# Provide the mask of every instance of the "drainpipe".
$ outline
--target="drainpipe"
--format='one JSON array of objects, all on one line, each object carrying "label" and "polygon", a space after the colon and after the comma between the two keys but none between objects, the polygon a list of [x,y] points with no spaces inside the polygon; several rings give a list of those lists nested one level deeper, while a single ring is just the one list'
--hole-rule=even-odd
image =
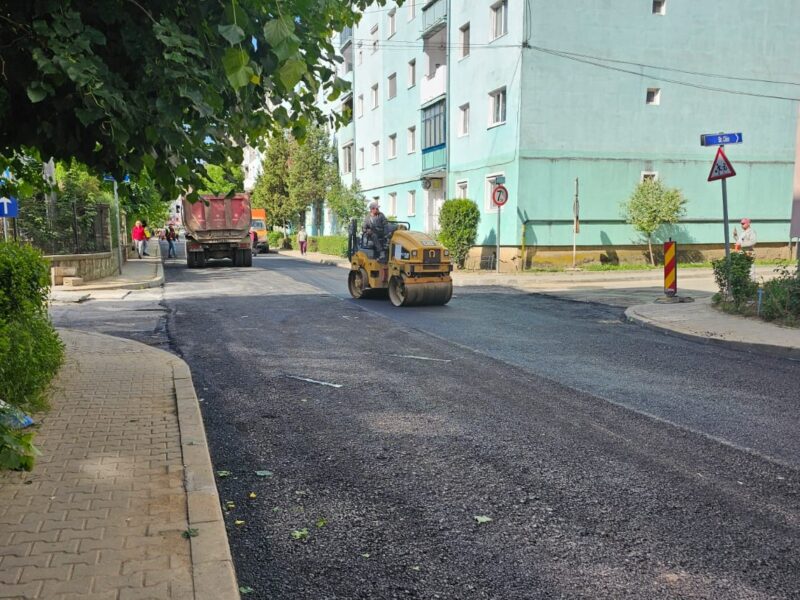
[{"label": "drainpipe", "polygon": [[448,200],[451,163],[451,129],[450,125],[451,103],[450,93],[451,63],[450,24],[452,18],[451,9],[451,0],[447,0],[447,14],[445,27],[446,35],[446,48],[445,46],[447,75],[446,80],[446,113],[447,117],[445,121],[446,133],[446,148],[445,181],[444,200]]},{"label": "drainpipe", "polygon": [[524,272],[526,261],[525,253],[526,249],[526,245],[525,238],[527,221],[523,221],[521,228],[521,235],[520,256],[521,260],[520,267],[520,271]]}]

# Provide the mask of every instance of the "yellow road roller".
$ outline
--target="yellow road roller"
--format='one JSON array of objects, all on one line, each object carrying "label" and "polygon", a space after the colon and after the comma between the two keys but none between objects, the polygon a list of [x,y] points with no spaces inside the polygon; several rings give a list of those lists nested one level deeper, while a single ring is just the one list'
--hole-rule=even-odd
[{"label": "yellow road roller", "polygon": [[349,293],[356,299],[388,297],[394,306],[446,305],[452,297],[452,264],[449,251],[426,233],[411,231],[409,223],[391,222],[386,242],[387,257],[385,262],[380,262],[372,240],[358,230],[358,223],[354,218],[349,227],[348,254],[351,264],[348,280]]}]

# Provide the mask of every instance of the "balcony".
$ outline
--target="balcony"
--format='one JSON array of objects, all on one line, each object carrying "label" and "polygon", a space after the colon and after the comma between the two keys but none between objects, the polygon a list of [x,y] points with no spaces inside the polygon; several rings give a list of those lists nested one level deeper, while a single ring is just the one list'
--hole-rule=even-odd
[{"label": "balcony", "polygon": [[420,104],[423,105],[443,95],[446,93],[447,75],[447,65],[441,65],[434,70],[433,76],[425,75],[420,82]]},{"label": "balcony", "polygon": [[422,38],[430,37],[445,27],[447,16],[447,0],[433,0],[424,5],[422,11]]},{"label": "balcony", "polygon": [[440,145],[425,149],[422,152],[422,174],[424,175],[437,174],[443,172],[446,166],[447,152],[445,143]]},{"label": "balcony", "polygon": [[339,35],[339,47],[343,48],[347,45],[352,42],[353,33],[353,29],[350,27],[345,27]]}]

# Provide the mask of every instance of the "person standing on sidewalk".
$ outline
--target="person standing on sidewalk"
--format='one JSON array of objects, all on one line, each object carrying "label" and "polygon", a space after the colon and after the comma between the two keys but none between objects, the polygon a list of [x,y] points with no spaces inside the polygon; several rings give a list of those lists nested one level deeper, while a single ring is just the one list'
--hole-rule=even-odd
[{"label": "person standing on sidewalk", "polygon": [[141,259],[144,253],[144,246],[146,239],[143,225],[141,221],[137,220],[132,230],[132,238],[134,242],[135,248],[137,252],[138,258]]},{"label": "person standing on sidewalk", "polygon": [[175,242],[177,238],[177,236],[173,226],[169,225],[165,235],[168,243],[168,258],[177,258]]},{"label": "person standing on sidewalk", "polygon": [[298,242],[300,247],[301,255],[305,255],[307,248],[307,233],[304,227],[305,226],[301,226],[298,232],[297,237]]},{"label": "person standing on sidewalk", "polygon": [[750,273],[751,277],[754,281],[756,277],[755,266],[755,248],[757,241],[756,234],[752,226],[749,218],[743,218],[741,221],[743,231],[740,238],[737,231],[734,229],[735,248],[745,254],[752,259],[752,263]]},{"label": "person standing on sidewalk", "polygon": [[143,221],[141,222],[143,229],[144,235],[144,239],[142,247],[142,256],[150,256],[147,251],[148,241],[152,236],[150,231],[148,227],[147,221]]}]

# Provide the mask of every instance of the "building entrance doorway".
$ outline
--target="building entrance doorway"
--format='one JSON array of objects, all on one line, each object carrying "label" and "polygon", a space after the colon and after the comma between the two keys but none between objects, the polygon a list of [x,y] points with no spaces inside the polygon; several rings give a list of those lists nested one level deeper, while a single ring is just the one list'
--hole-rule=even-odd
[{"label": "building entrance doorway", "polygon": [[431,188],[425,191],[425,232],[431,234],[436,234],[439,230],[439,217],[442,206],[444,202],[444,190],[441,179],[432,180],[432,184]]}]

